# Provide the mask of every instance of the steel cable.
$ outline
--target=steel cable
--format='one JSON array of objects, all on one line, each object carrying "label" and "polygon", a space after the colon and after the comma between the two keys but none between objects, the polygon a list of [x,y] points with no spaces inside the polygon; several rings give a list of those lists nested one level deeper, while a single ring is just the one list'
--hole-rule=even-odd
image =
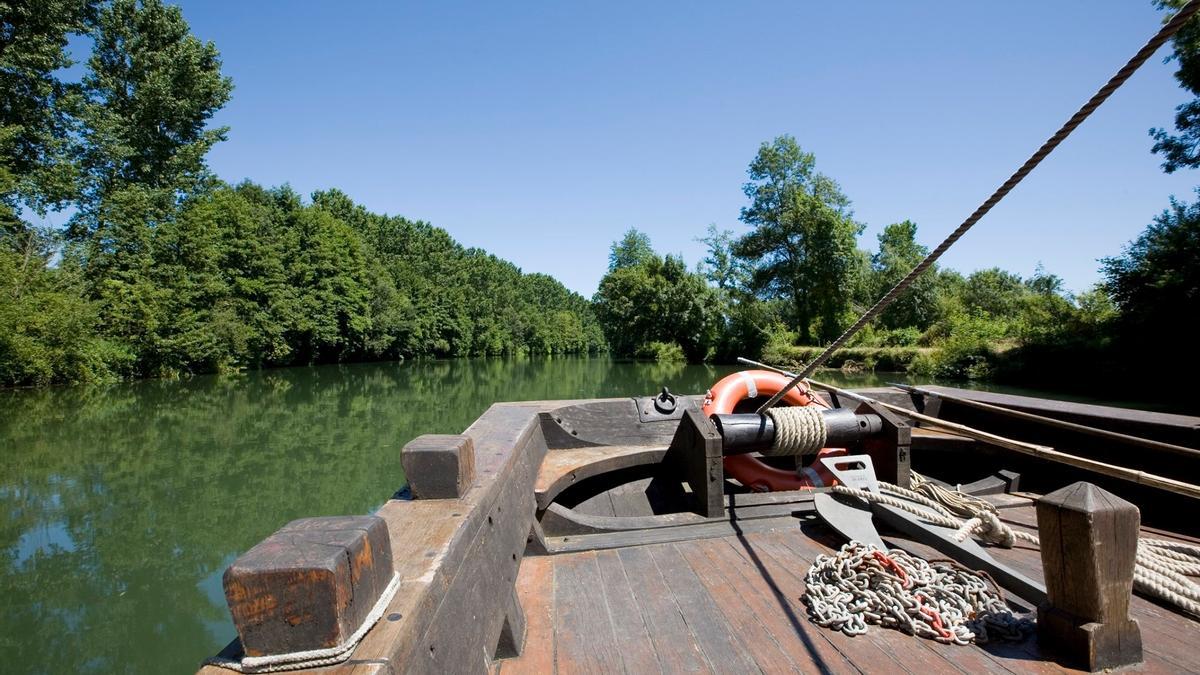
[{"label": "steel cable", "polygon": [[778,403],[792,388],[809,376],[860,330],[887,307],[974,225],[1000,201],[1107,99],[1200,9],[1200,0],[1192,0],[1183,7],[1095,94],[978,208],[907,275],[882,297],[818,356],[804,367],[788,384],[760,407],[757,412],[762,413]]}]

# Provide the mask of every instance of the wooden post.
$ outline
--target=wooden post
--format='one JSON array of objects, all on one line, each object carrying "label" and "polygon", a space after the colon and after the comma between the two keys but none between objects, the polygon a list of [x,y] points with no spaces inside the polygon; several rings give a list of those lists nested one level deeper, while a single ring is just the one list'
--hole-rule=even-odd
[{"label": "wooden post", "polygon": [[683,480],[691,488],[694,511],[700,515],[710,518],[723,517],[725,513],[724,504],[723,442],[713,422],[697,410],[687,409],[681,419],[673,439],[662,461],[662,467],[668,473],[663,477],[676,481]]},{"label": "wooden post", "polygon": [[436,435],[431,434],[421,436],[409,442],[402,450],[401,461],[414,499],[446,499],[461,498],[470,490],[475,478],[475,453],[471,438],[464,435]]},{"label": "wooden post", "polygon": [[301,519],[293,521],[243,554],[225,571],[223,583],[228,605],[244,650],[247,656],[263,656],[334,647],[346,641],[360,626],[393,578],[393,561],[386,521],[374,515]]},{"label": "wooden post", "polygon": [[1141,515],[1136,506],[1090,483],[1078,482],[1040,498],[1037,510],[1041,554],[1047,590],[1047,602],[1038,609],[1038,631],[1041,648],[1058,653],[1064,661],[1094,671],[1139,663],[1143,659],[1139,624],[1128,616]]}]

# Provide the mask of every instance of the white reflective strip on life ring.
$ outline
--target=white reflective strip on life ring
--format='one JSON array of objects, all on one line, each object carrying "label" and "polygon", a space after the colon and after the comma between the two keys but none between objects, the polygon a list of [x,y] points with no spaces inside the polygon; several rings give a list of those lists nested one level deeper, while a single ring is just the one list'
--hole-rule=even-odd
[{"label": "white reflective strip on life ring", "polygon": [[752,399],[758,397],[758,392],[756,383],[753,377],[745,371],[740,371],[738,373],[745,382],[748,390],[747,397]]},{"label": "white reflective strip on life ring", "polygon": [[810,466],[802,469],[800,473],[807,477],[812,487],[824,487],[824,483],[818,472]]}]

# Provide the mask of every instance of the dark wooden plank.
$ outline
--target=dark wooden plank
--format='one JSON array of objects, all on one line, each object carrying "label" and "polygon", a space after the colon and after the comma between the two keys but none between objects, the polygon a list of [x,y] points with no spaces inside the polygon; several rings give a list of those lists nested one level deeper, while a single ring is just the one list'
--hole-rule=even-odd
[{"label": "dark wooden plank", "polygon": [[618,486],[609,491],[613,506],[614,515],[620,518],[654,516],[653,511],[646,493],[651,478],[646,478]]},{"label": "dark wooden plank", "polygon": [[[546,449],[537,421],[536,408],[516,405],[494,405],[466,431],[475,446],[476,481],[462,499],[391,501],[377,513],[386,520],[392,537],[394,560],[405,581],[381,621],[355,650],[354,660],[390,662],[398,672],[443,672],[448,668],[463,672],[481,672],[489,666],[487,655],[495,645],[504,621],[505,602],[510,599],[517,568],[534,515],[533,482]],[[415,533],[419,547],[413,548],[406,540]]]},{"label": "dark wooden plank", "polygon": [[568,449],[561,449],[548,452],[540,468],[535,485],[535,491],[539,509],[544,509],[567,487],[593,476],[620,469],[647,464],[657,464],[666,452],[665,446],[602,446]]},{"label": "dark wooden plank", "polygon": [[237,558],[224,574],[223,583],[230,611],[246,655],[260,656],[334,647],[345,642],[359,627],[393,577],[392,551],[385,521],[375,516],[304,518],[288,524]]},{"label": "dark wooden plank", "polygon": [[[743,574],[742,566],[747,562],[739,557],[722,538],[678,544],[678,548],[735,629],[746,643],[757,663],[767,672],[801,671],[808,672],[852,673],[857,671],[829,642],[815,632],[803,614],[798,614],[761,573]],[[779,651],[790,665],[782,668],[775,651]]]},{"label": "dark wooden plank", "polygon": [[641,546],[650,544],[669,543],[694,539],[731,536],[739,532],[762,531],[795,526],[797,520],[791,515],[795,511],[812,511],[811,502],[792,508],[786,505],[770,517],[734,522],[718,519],[711,519],[701,523],[641,530],[619,531],[547,538],[547,545],[552,553],[562,553]]},{"label": "dark wooden plank", "polygon": [[555,571],[554,560],[549,557],[539,556],[523,558],[516,586],[518,597],[526,616],[526,638],[524,648],[520,656],[497,662],[504,674],[542,674],[555,672],[556,631],[555,626]]},{"label": "dark wooden plank", "polygon": [[621,669],[622,663],[619,646],[616,641],[603,588],[603,583],[594,552],[559,557],[555,561],[556,650],[555,655],[556,670],[560,673],[582,673],[615,672]]},{"label": "dark wooden plank", "polygon": [[636,598],[639,609],[663,671],[668,673],[689,672],[714,672],[699,644],[683,618],[681,610],[653,559],[645,547],[621,548],[617,552],[628,579],[637,580]]},{"label": "dark wooden plank", "polygon": [[612,621],[612,628],[618,644],[624,668],[628,673],[648,673],[662,669],[634,594],[640,591],[640,580],[629,580],[616,551],[600,551],[595,554],[600,571],[604,591]]},{"label": "dark wooden plank", "polygon": [[690,630],[696,637],[710,664],[719,672],[749,672],[756,668],[755,661],[745,649],[713,599],[706,591],[677,548],[672,544],[646,547],[666,582]]}]

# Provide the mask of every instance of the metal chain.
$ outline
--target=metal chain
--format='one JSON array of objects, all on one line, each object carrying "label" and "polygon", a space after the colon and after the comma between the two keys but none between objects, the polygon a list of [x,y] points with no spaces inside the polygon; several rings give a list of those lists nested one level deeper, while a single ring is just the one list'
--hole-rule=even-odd
[{"label": "metal chain", "polygon": [[758,412],[762,413],[774,406],[796,385],[809,376],[860,330],[885,309],[977,222],[1000,201],[1087,118],[1147,60],[1163,44],[1190,18],[1200,9],[1200,0],[1192,0],[1182,8],[1090,99],[978,208],[906,276],[882,297],[818,356],[804,367],[788,384],[759,408]]},{"label": "metal chain", "polygon": [[806,576],[805,602],[814,623],[852,635],[865,634],[869,623],[897,629],[910,634],[952,644],[985,643],[996,639],[1020,641],[1029,635],[1034,625],[1029,618],[1014,615],[997,589],[984,577],[950,561],[926,561],[897,549],[881,551],[872,545],[851,541],[834,554],[818,556]]}]

